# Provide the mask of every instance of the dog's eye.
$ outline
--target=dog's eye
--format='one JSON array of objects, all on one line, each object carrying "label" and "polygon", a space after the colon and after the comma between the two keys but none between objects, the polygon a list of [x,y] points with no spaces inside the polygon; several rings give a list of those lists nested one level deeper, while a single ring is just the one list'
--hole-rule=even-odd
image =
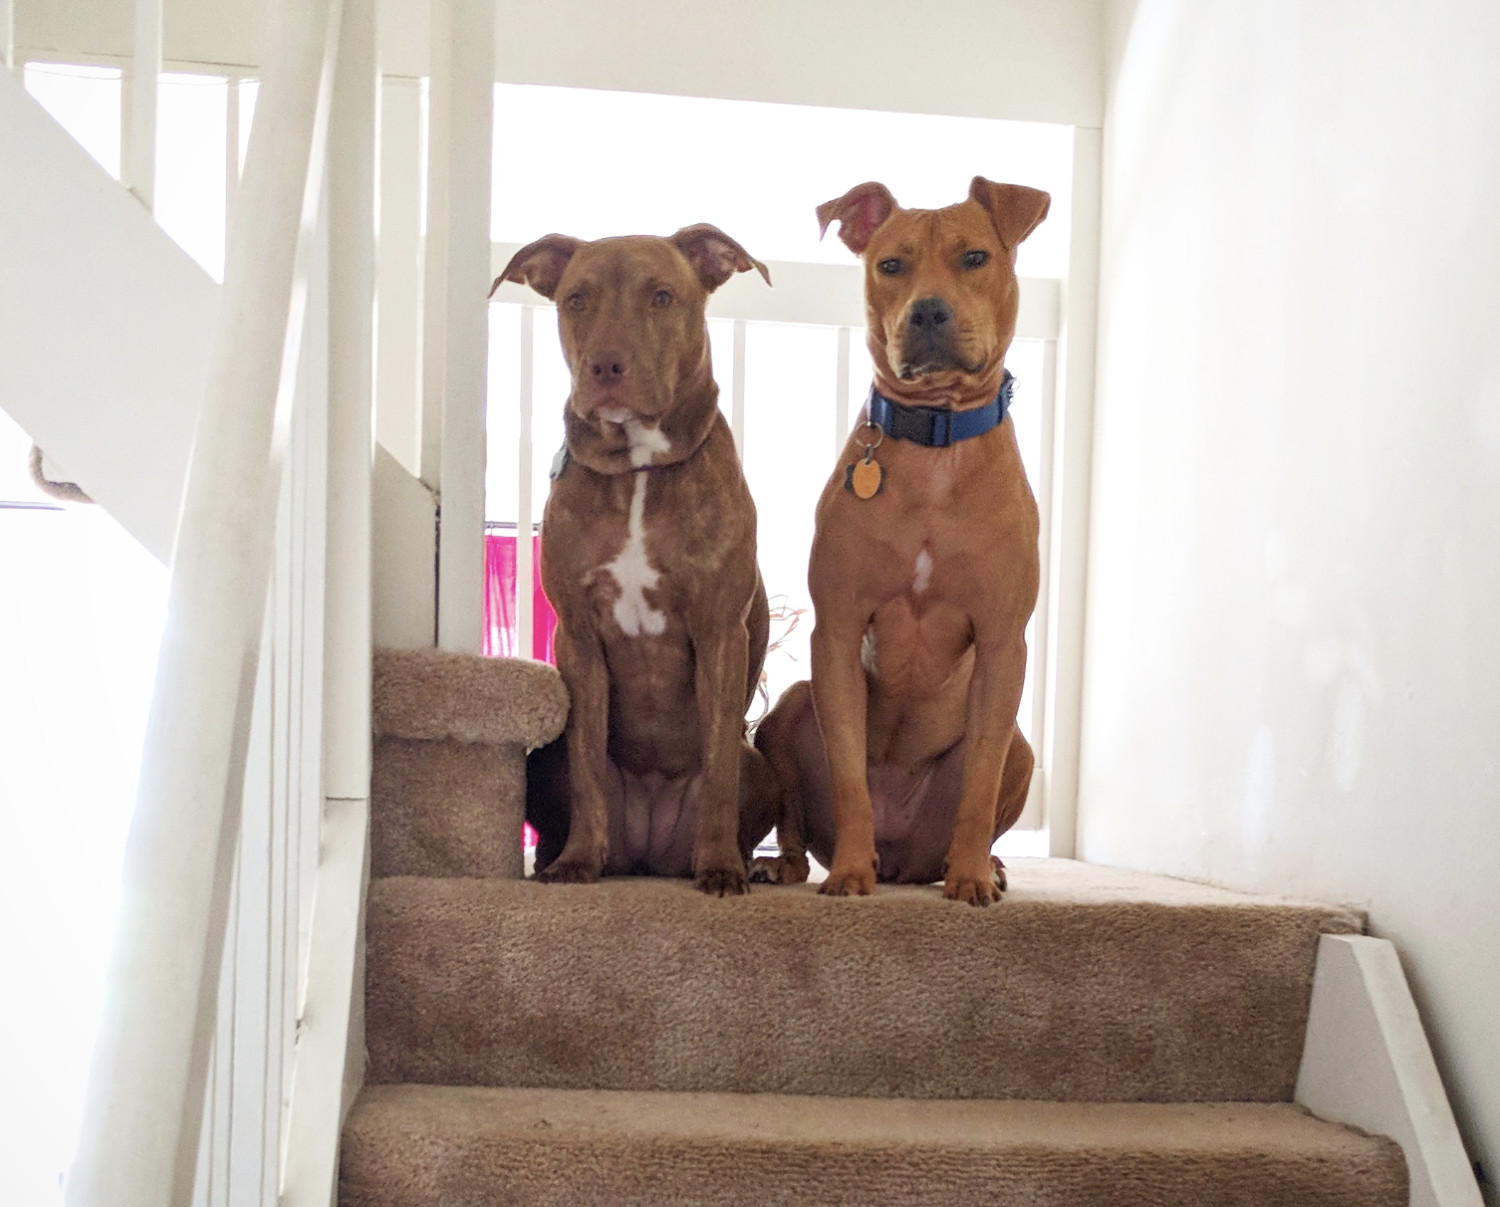
[{"label": "dog's eye", "polygon": [[904,270],[905,266],[903,261],[898,258],[889,258],[879,262],[878,266],[878,271],[885,275],[900,275]]},{"label": "dog's eye", "polygon": [[585,307],[585,300],[584,295],[579,291],[569,295],[565,300],[565,304],[570,310],[577,311],[582,311]]},{"label": "dog's eye", "polygon": [[674,299],[670,291],[663,289],[655,292],[652,299],[652,306],[655,308],[663,308],[670,305]]},{"label": "dog's eye", "polygon": [[990,258],[990,253],[984,250],[976,249],[967,251],[962,258],[963,266],[968,269],[976,269],[986,264]]}]

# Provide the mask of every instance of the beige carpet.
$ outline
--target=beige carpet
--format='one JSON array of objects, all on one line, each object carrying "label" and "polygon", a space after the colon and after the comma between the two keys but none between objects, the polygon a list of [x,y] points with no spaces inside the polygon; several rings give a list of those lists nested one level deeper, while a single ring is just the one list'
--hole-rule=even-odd
[{"label": "beige carpet", "polygon": [[1357,916],[1320,905],[1262,902],[1161,878],[1106,873],[1070,861],[1013,861],[1006,901],[991,909],[959,908],[933,888],[884,887],[865,900],[821,898],[811,887],[759,887],[745,898],[711,900],[684,883],[625,878],[579,887],[498,880],[390,879],[372,885],[368,915],[367,1021],[372,1081],[651,1090],[1105,1101],[1284,1101],[1294,1086],[1318,934],[1359,929]]},{"label": "beige carpet", "polygon": [[949,1102],[705,1094],[694,1095],[402,1086],[367,1089],[346,1131],[342,1207],[528,1207],[532,1205],[789,1204],[837,1205],[924,1204],[1029,1207],[1391,1207],[1406,1203],[1406,1172],[1395,1144],[1323,1123],[1288,1105],[1112,1105],[989,1101]]},{"label": "beige carpet", "polygon": [[1407,1202],[1405,1164],[1395,1144],[1320,1122],[1291,1105],[1319,934],[1360,931],[1358,913],[1315,903],[1252,898],[1168,879],[1050,860],[1014,860],[1005,902],[984,911],[943,901],[937,888],[882,888],[870,899],[822,899],[812,887],[757,887],[746,898],[708,899],[683,882],[617,878],[592,887],[546,886],[517,879],[525,751],[562,728],[567,698],[551,668],[427,653],[379,654],[376,664],[377,749],[372,807],[373,872],[366,926],[368,1080],[346,1127],[339,1198],[344,1207],[485,1207],[503,1204],[1013,1204],[1031,1207],[1399,1207]]},{"label": "beige carpet", "polygon": [[548,742],[562,731],[568,708],[567,693],[555,669],[535,662],[480,658],[431,650],[376,650],[373,668],[374,739],[371,796],[371,875],[519,877],[522,871],[521,827],[525,804],[525,757],[527,750]]}]

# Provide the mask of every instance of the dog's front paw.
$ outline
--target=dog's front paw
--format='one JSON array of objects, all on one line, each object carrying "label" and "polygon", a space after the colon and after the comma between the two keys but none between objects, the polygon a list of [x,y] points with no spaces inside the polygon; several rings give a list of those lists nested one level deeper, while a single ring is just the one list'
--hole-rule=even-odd
[{"label": "dog's front paw", "polygon": [[874,863],[844,867],[836,861],[819,889],[820,894],[831,896],[863,896],[872,894],[876,881],[876,868]]},{"label": "dog's front paw", "polygon": [[695,878],[695,887],[706,894],[719,897],[743,895],[749,891],[749,881],[742,865],[738,867],[711,867],[698,871]]},{"label": "dog's front paw", "polygon": [[998,859],[991,857],[979,875],[968,875],[950,868],[944,882],[943,894],[946,899],[955,900],[978,906],[987,906],[1000,900],[1006,885],[1004,866]]},{"label": "dog's front paw", "polygon": [[858,844],[852,842],[846,845],[835,844],[834,856],[827,877],[819,888],[820,894],[832,896],[868,896],[874,891],[879,865],[879,857],[872,843],[851,854],[850,848]]},{"label": "dog's front paw", "polygon": [[564,857],[560,857],[544,869],[537,872],[536,879],[544,883],[571,884],[591,884],[598,881],[602,869],[591,862]]},{"label": "dog's front paw", "polygon": [[809,874],[809,864],[806,855],[794,856],[783,854],[773,858],[761,857],[752,861],[749,874],[751,882],[783,885],[792,885],[806,882]]}]

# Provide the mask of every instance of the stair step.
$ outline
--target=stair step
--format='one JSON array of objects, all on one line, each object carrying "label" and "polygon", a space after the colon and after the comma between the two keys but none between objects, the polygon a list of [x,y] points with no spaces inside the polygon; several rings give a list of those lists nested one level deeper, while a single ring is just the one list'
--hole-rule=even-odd
[{"label": "stair step", "polygon": [[1255,1104],[1083,1104],[1048,1102],[950,1101],[412,1086],[367,1087],[345,1127],[341,1184],[341,1207],[528,1207],[545,1204],[816,1204],[827,1205],[979,1204],[1042,1207],[1401,1207],[1408,1201],[1405,1164],[1397,1144],[1315,1119],[1295,1106]]},{"label": "stair step", "polygon": [[1085,1102],[1289,1102],[1298,1068],[1319,933],[1358,933],[1361,917],[1338,907],[1251,897],[1170,879],[1059,860],[1017,860],[1005,901],[986,910],[943,901],[938,888],[884,887],[867,899],[828,899],[809,887],[761,888],[740,899],[709,899],[682,882],[624,878],[576,887],[509,881],[394,877],[372,882],[367,919],[367,1033],[371,1082],[919,1098],[1014,1098]]}]

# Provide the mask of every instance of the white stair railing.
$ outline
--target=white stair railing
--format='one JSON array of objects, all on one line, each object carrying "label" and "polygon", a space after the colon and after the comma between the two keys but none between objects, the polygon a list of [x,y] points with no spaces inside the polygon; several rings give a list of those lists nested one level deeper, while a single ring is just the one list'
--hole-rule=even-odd
[{"label": "white stair railing", "polygon": [[363,989],[357,956],[367,875],[371,752],[371,498],[374,337],[378,75],[375,5],[356,2],[344,7],[329,136],[329,262],[338,268],[329,274],[327,499],[322,702],[321,853],[308,937],[308,974],[298,1015],[296,1059],[285,1118],[281,1207],[328,1207],[336,1197],[340,1128],[362,1073],[362,1034],[354,1020]]},{"label": "white stair railing", "polygon": [[127,116],[123,127],[125,153],[122,157],[124,182],[148,210],[155,211],[158,110],[158,85],[163,65],[162,31],[163,17],[163,0],[135,0],[134,53],[126,73],[123,100]]},{"label": "white stair railing", "polygon": [[7,166],[0,195],[0,349],[6,412],[112,517],[164,563],[170,560],[198,413],[206,388],[208,355],[221,289],[26,91],[20,78],[0,70],[0,162]]},{"label": "white stair railing", "polygon": [[219,989],[278,496],[309,288],[308,260],[318,208],[340,8],[339,0],[274,0],[265,74],[228,247],[225,284],[174,554],[168,613],[143,759],[138,801],[125,856],[120,912],[77,1156],[66,1188],[69,1207],[186,1207],[191,1201]]}]

